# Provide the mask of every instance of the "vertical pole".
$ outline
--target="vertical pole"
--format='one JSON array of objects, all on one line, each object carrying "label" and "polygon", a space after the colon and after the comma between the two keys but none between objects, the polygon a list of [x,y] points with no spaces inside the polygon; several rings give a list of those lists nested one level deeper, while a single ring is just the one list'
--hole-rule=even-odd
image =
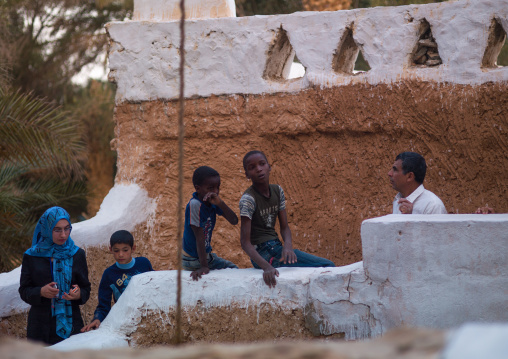
[{"label": "vertical pole", "polygon": [[182,210],[183,202],[183,170],[184,148],[184,134],[185,130],[184,125],[184,74],[185,52],[184,46],[185,34],[184,30],[185,22],[185,0],[181,0],[180,3],[181,14],[180,27],[180,65],[179,72],[180,82],[179,105],[178,128],[178,146],[179,150],[178,161],[178,190],[177,213],[177,224],[178,228],[177,233],[177,241],[178,245],[177,256],[177,300],[176,317],[175,340],[176,345],[182,344],[181,311],[181,294],[182,290],[181,275],[182,266],[181,263],[182,254],[183,222]]}]

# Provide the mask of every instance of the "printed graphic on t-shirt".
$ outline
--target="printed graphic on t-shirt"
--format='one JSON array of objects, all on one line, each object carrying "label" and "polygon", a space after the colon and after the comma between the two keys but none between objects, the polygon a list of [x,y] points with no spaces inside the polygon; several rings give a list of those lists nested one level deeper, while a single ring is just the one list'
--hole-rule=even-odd
[{"label": "printed graphic on t-shirt", "polygon": [[110,285],[111,290],[112,288],[114,300],[116,302],[128,285],[133,275],[141,274],[141,272],[137,271],[133,272],[135,273],[129,274],[123,273],[122,277],[117,279],[115,283]]},{"label": "printed graphic on t-shirt", "polygon": [[247,217],[252,220],[256,207],[259,206],[259,213],[264,225],[269,228],[273,228],[275,224],[279,211],[286,209],[286,203],[284,192],[280,186],[277,186],[280,194],[280,200],[278,204],[270,206],[266,208],[261,208],[262,204],[263,203],[257,204],[255,198],[248,193],[244,193],[241,198],[239,203],[240,211],[240,215]]},{"label": "printed graphic on t-shirt", "polygon": [[264,209],[260,209],[260,214],[266,226],[272,228],[275,224],[276,218],[279,211],[279,205],[275,205]]}]

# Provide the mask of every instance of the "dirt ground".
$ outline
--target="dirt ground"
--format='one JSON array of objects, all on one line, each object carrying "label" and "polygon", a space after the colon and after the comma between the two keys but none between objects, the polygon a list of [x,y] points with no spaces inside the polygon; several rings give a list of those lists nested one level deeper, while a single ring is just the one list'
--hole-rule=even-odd
[{"label": "dirt ground", "polygon": [[329,341],[302,341],[264,342],[247,345],[234,345],[220,344],[212,345],[166,346],[158,346],[148,349],[133,348],[111,349],[98,351],[90,350],[82,350],[70,352],[59,352],[51,350],[40,350],[44,347],[26,341],[0,338],[0,357],[12,359],[23,359],[33,357],[41,359],[64,359],[70,356],[75,359],[107,359],[115,358],[130,359],[212,359],[219,358],[242,359],[264,359],[268,358],[291,359],[310,359],[314,358],[329,359],[430,359],[437,358],[445,343],[445,333],[440,331],[434,331],[418,329],[400,329],[375,340],[357,342]]}]

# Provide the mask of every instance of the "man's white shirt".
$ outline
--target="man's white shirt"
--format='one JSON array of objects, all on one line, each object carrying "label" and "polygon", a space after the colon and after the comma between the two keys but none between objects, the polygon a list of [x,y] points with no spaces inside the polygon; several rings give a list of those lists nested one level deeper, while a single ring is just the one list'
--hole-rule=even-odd
[{"label": "man's white shirt", "polygon": [[[430,191],[425,189],[422,183],[418,188],[405,198],[413,204],[413,209],[412,214],[447,214],[446,208],[440,198],[436,195]],[[400,191],[395,197],[393,204],[393,214],[401,214],[398,201],[402,198]]]}]

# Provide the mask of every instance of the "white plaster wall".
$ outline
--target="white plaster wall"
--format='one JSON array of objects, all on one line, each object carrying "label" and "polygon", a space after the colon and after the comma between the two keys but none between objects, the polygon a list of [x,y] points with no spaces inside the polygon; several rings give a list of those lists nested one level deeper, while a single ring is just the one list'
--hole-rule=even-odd
[{"label": "white plaster wall", "polygon": [[[137,225],[146,221],[150,222],[156,208],[156,201],[148,197],[148,193],[136,184],[116,184],[105,198],[96,216],[86,221],[74,223],[71,237],[79,247],[84,248],[91,246],[109,246],[109,239],[114,232],[120,229],[132,231]],[[21,270],[21,266],[8,273],[0,273],[0,318],[27,311],[30,306],[21,300],[18,292]]]},{"label": "white plaster wall", "polygon": [[[388,83],[408,79],[466,84],[479,84],[489,82],[504,82],[508,80],[508,68],[481,69],[481,62],[487,45],[488,31],[494,16],[507,31],[508,27],[508,0],[485,1],[461,0],[433,4],[375,8],[330,12],[302,12],[286,15],[194,20],[186,21],[186,41],[185,96],[209,96],[213,94],[258,94],[301,90],[311,86],[331,87],[355,83]],[[177,98],[179,89],[179,22],[128,21],[107,24],[107,28],[112,44],[109,55],[110,79],[118,83],[117,102]],[[284,81],[266,80],[262,77],[270,44],[281,26],[286,31],[296,54],[307,70],[303,78]],[[353,23],[355,40],[372,68],[369,72],[353,76],[334,73],[332,66],[332,59],[344,30]],[[409,67],[410,55],[418,39],[420,22],[424,18],[429,22],[438,45],[443,64],[436,67],[426,68]]]},{"label": "white plaster wall", "polygon": [[388,283],[398,293],[394,303],[392,299],[389,307],[399,310],[399,319],[392,316],[393,324],[402,323],[412,326],[420,326],[434,328],[450,328],[469,321],[492,322],[508,322],[508,214],[478,215],[391,215],[367,220],[363,222],[361,232],[365,272],[374,283]]}]

